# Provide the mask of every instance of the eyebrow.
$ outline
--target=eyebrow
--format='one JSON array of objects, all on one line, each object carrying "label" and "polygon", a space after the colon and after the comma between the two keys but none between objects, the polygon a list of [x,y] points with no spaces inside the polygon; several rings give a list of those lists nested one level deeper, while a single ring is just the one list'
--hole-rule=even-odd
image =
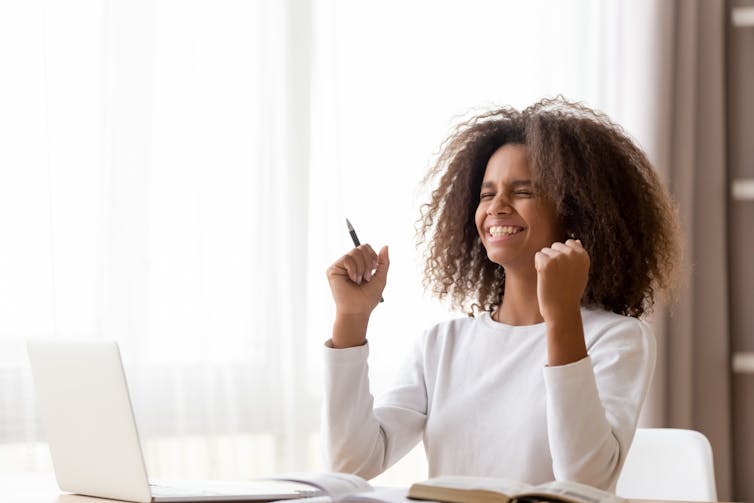
[{"label": "eyebrow", "polygon": [[[532,186],[531,180],[514,180],[507,184],[511,188],[515,188],[523,186]],[[494,188],[495,184],[491,181],[486,181],[482,183],[481,188]]]}]

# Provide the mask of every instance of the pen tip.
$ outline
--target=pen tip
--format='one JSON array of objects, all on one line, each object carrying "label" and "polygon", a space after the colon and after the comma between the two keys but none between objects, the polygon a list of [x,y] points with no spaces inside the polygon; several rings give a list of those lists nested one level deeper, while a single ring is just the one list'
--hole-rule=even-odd
[{"label": "pen tip", "polygon": [[354,230],[352,225],[348,219],[347,217],[346,219],[347,227],[349,231],[353,231]]}]

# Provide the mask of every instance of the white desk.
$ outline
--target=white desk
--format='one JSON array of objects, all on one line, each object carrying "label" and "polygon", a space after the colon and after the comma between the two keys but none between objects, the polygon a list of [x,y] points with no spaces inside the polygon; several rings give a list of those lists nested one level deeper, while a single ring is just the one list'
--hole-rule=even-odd
[{"label": "white desk", "polygon": [[[53,474],[17,473],[0,473],[0,500],[4,503],[113,503],[117,500],[104,499],[61,493],[58,487]],[[663,502],[656,500],[629,500],[629,503],[681,503],[679,502]]]}]

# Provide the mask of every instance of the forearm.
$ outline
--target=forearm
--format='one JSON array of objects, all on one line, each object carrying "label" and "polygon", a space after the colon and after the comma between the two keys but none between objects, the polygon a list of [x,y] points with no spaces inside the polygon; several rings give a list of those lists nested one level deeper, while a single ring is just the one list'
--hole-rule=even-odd
[{"label": "forearm", "polygon": [[[547,412],[548,438],[553,464],[553,471],[557,479],[573,480],[604,489],[609,489],[614,485],[621,456],[621,447],[615,436],[599,395],[591,365],[591,360],[587,358],[576,363],[557,367],[550,367],[545,370],[545,380],[547,388]],[[631,429],[631,424],[623,426]]]},{"label": "forearm", "polygon": [[354,473],[369,479],[378,474],[383,466],[385,454],[385,442],[381,428],[373,413],[373,398],[369,389],[367,362],[368,346],[339,350],[325,349],[325,394],[323,404],[322,428],[324,453],[330,470]]},{"label": "forearm", "polygon": [[547,331],[547,358],[549,366],[558,366],[576,362],[586,357],[587,353],[580,307],[576,305],[573,309],[565,310],[546,321]]},{"label": "forearm", "polygon": [[597,341],[590,344],[588,357],[571,364],[544,367],[544,374],[547,397],[548,438],[553,462],[553,470],[557,478],[575,480],[606,489],[613,488],[635,430],[639,414],[650,383],[654,367],[656,350],[654,340],[646,323],[624,317],[622,321],[615,315],[603,313],[604,323],[609,324]]},{"label": "forearm", "polygon": [[333,326],[333,332],[331,340],[332,348],[339,349],[354,347],[363,345],[366,341],[366,337],[369,315],[341,315],[337,314]]},{"label": "forearm", "polygon": [[393,387],[382,395],[376,406],[370,391],[367,361],[369,348],[367,344],[344,349],[324,348],[325,366],[325,394],[323,404],[323,444],[329,469],[359,474],[366,478],[374,477],[403,456],[420,440],[426,419],[427,395],[421,363],[422,359],[421,344],[418,340],[406,360],[397,373]]}]

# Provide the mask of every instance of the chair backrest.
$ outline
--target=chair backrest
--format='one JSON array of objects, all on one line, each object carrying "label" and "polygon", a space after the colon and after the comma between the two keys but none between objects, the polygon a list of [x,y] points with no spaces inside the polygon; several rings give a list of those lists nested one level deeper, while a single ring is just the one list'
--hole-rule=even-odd
[{"label": "chair backrest", "polygon": [[699,501],[717,501],[711,445],[706,437],[698,431],[679,429],[651,428],[641,429],[637,430],[617,484],[616,493],[624,498]]}]

